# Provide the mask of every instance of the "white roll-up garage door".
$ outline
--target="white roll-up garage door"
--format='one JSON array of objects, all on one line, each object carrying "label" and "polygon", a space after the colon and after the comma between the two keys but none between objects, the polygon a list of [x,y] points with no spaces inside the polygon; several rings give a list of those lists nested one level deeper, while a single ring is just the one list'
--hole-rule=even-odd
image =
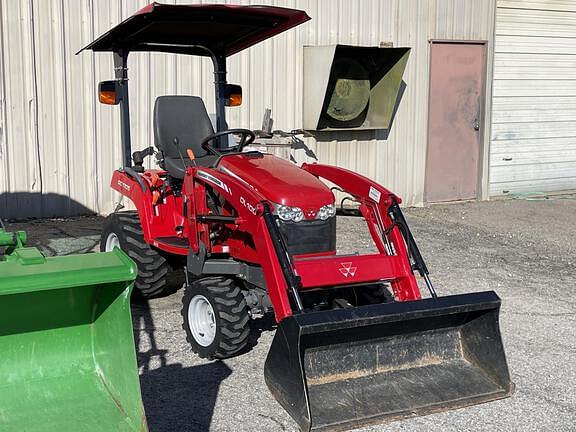
[{"label": "white roll-up garage door", "polygon": [[498,0],[496,23],[492,125],[490,155],[490,194],[494,196],[515,193],[557,191],[576,188],[576,0]]}]

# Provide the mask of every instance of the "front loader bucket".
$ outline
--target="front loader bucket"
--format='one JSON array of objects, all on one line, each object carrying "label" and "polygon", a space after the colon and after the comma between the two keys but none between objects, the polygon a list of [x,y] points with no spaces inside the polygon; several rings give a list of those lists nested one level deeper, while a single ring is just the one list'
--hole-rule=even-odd
[{"label": "front loader bucket", "polygon": [[131,321],[129,300],[136,269],[131,260],[119,250],[107,253],[45,258],[36,248],[19,248],[0,263],[0,432],[74,432],[147,431],[140,391]]},{"label": "front loader bucket", "polygon": [[494,292],[477,293],[407,302],[400,302],[294,315],[280,322],[265,364],[265,378],[270,391],[304,431],[343,430],[364,424],[375,423],[451,409],[506,397],[513,392],[500,334],[498,320],[500,300]]}]

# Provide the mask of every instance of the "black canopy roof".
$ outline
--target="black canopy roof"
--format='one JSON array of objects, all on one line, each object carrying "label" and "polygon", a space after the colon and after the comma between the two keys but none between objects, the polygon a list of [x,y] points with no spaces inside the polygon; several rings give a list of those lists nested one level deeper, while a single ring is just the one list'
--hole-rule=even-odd
[{"label": "black canopy roof", "polygon": [[307,21],[311,18],[303,11],[293,9],[265,6],[209,5],[205,4],[191,5],[170,5],[151,3],[79,51],[90,49],[94,51],[157,51],[208,56],[208,52],[199,47],[204,47],[220,55],[229,56],[302,23]]}]

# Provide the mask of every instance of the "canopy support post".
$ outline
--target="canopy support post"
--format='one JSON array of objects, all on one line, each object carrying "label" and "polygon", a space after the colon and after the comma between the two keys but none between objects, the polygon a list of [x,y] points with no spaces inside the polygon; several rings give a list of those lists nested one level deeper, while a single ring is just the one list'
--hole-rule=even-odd
[{"label": "canopy support post", "polygon": [[129,51],[125,50],[120,51],[114,51],[114,62],[115,78],[120,85],[120,101],[121,123],[122,158],[124,168],[132,167],[131,150],[130,119],[129,106],[128,79],[128,74],[127,62]]},{"label": "canopy support post", "polygon": [[[217,132],[219,132],[227,130],[225,109],[227,101],[226,88],[227,84],[226,77],[227,73],[226,66],[226,57],[222,54],[217,54],[207,49],[207,51],[211,53],[214,69],[216,106],[216,126]],[[226,149],[228,141],[226,137],[220,137],[218,140],[217,147],[221,149]]]}]

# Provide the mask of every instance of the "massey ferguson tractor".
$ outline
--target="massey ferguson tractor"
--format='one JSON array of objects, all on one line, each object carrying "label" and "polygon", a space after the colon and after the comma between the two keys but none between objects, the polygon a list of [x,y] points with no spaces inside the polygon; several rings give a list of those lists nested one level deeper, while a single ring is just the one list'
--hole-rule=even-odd
[{"label": "massey ferguson tractor", "polygon": [[[187,338],[193,350],[204,359],[222,359],[241,353],[248,343],[250,318],[272,310],[278,325],[263,371],[270,391],[303,431],[339,429],[456,408],[510,396],[513,391],[498,325],[500,299],[493,291],[442,297],[436,295],[423,260],[399,206],[400,198],[376,182],[346,169],[320,164],[296,164],[263,152],[246,149],[256,138],[251,130],[226,128],[225,108],[241,104],[241,87],[226,82],[226,58],[310,19],[304,11],[264,6],[206,5],[167,5],[152,3],[83,48],[95,51],[110,51],[114,53],[116,80],[99,83],[99,100],[105,104],[120,105],[124,165],[113,173],[111,187],[134,203],[136,212],[115,212],[108,217],[100,242],[103,252],[119,247],[138,264],[135,292],[144,298],[166,293],[178,280],[185,281],[182,316]],[[210,57],[214,65],[216,116],[215,130],[201,98],[189,95],[158,96],[153,109],[155,148],[132,152],[130,135],[127,60],[132,51],[151,51]],[[376,247],[377,253],[342,255],[336,252],[336,198],[325,181],[350,195],[356,201]],[[432,297],[423,299],[415,275],[420,276]],[[145,158],[154,156],[158,169],[144,169]]]}]

